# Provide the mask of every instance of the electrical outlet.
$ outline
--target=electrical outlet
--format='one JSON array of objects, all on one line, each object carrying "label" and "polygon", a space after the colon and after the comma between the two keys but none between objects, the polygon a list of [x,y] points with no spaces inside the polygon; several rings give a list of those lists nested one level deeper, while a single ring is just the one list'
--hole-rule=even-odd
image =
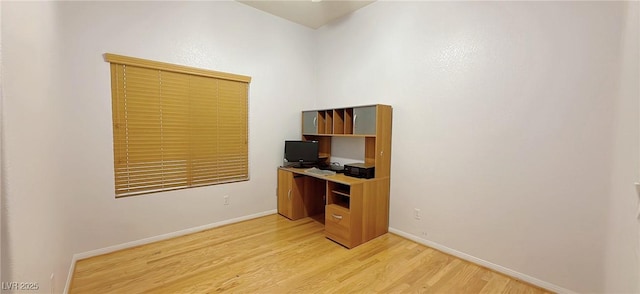
[{"label": "electrical outlet", "polygon": [[224,198],[224,205],[229,205],[229,195],[226,195],[222,198]]},{"label": "electrical outlet", "polygon": [[421,210],[417,208],[415,208],[414,211],[414,219],[416,220],[420,220],[421,218]]},{"label": "electrical outlet", "polygon": [[423,238],[427,238],[428,237],[428,233],[426,231],[422,231],[421,234],[421,235]]}]

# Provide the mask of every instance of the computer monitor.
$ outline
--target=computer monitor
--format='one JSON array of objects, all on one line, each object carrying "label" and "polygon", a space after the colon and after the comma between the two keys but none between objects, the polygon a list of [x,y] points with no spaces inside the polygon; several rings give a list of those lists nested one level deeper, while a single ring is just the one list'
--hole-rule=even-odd
[{"label": "computer monitor", "polygon": [[319,155],[318,157],[319,150],[318,141],[298,141],[288,140],[285,141],[284,156],[284,166],[296,167],[300,168],[312,166],[316,166],[319,160]]}]

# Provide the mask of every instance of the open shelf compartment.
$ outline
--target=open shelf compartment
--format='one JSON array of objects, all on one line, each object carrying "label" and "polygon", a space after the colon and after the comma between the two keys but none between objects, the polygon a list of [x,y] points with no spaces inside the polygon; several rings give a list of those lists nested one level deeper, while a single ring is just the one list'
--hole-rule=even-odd
[{"label": "open shelf compartment", "polygon": [[328,193],[327,204],[329,205],[333,204],[342,207],[346,209],[350,209],[350,186],[344,184],[333,182],[327,181],[327,189]]}]

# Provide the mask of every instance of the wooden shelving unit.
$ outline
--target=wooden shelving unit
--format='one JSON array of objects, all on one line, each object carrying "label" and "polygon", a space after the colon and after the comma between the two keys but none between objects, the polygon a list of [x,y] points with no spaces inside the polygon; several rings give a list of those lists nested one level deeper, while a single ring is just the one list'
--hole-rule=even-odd
[{"label": "wooden shelving unit", "polygon": [[[320,198],[326,199],[323,205],[325,224],[325,233],[328,238],[348,248],[352,248],[383,234],[388,231],[390,176],[392,106],[378,104],[364,106],[306,111],[302,111],[302,139],[319,141],[319,155],[328,165],[331,157],[331,141],[333,137],[342,137],[365,138],[364,163],[375,166],[375,177],[371,179],[356,179],[340,174],[333,176],[320,176],[304,173],[304,171],[288,168],[281,168],[279,174],[278,201],[279,213],[293,219],[309,216],[309,211],[320,211],[320,209],[297,203],[287,206],[291,191],[304,191],[296,199],[302,199],[303,203],[316,201]],[[302,182],[303,187],[299,187],[300,181],[293,180],[295,174],[322,180],[326,185],[315,182],[313,189],[308,187],[307,181]],[[305,211],[296,213],[291,211],[281,212],[279,208],[303,207]],[[297,185],[291,185],[280,188],[281,185],[292,183]],[[307,194],[314,195],[312,200]]]}]

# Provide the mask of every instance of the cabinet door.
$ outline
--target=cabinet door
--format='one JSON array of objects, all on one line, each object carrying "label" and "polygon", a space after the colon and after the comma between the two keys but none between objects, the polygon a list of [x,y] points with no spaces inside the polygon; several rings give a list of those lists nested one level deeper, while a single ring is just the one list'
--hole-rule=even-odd
[{"label": "cabinet door", "polygon": [[376,135],[376,105],[373,106],[369,106],[353,108],[353,124],[354,134],[365,135]]},{"label": "cabinet door", "polygon": [[278,213],[288,218],[291,218],[291,210],[292,206],[291,203],[292,183],[293,177],[292,173],[282,170],[278,170]]},{"label": "cabinet door", "polygon": [[303,118],[302,133],[305,134],[316,134],[318,133],[317,129],[318,121],[318,112],[316,111],[303,111],[303,115],[302,113]]},{"label": "cabinet door", "polygon": [[305,209],[302,197],[304,189],[304,175],[296,175],[291,172],[283,170],[278,170],[278,213],[292,220],[299,219],[305,217]]}]

